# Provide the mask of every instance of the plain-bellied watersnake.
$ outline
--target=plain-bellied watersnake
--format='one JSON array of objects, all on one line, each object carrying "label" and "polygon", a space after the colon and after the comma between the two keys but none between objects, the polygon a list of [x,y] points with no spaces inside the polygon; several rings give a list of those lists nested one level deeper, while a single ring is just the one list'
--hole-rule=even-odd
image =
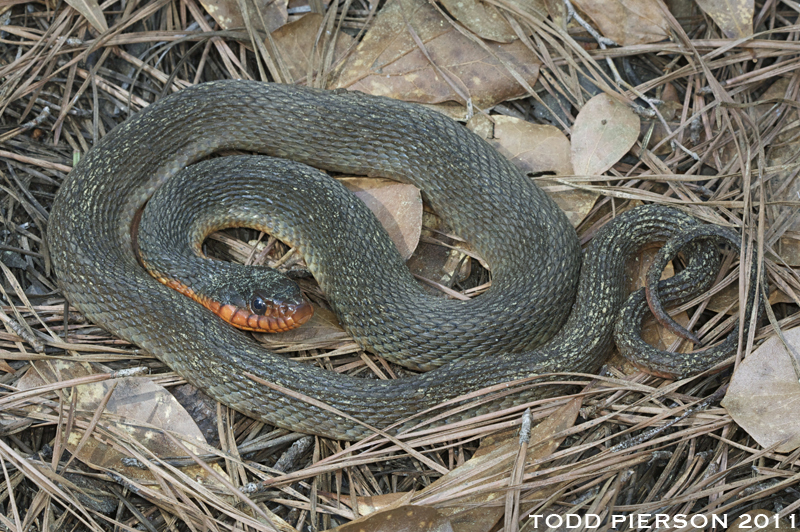
[{"label": "plain-bellied watersnake", "polygon": [[[553,372],[595,372],[609,353],[614,318],[625,297],[623,276],[624,259],[646,243],[689,231],[700,223],[677,210],[652,206],[627,211],[599,231],[585,255],[583,271],[577,237],[562,211],[524,175],[480,138],[448,118],[416,105],[360,94],[321,91],[292,86],[239,81],[222,81],[196,85],[156,102],[106,135],[75,167],[56,196],[49,221],[48,243],[54,267],[66,298],[90,320],[149,351],[190,382],[236,410],[278,426],[343,439],[357,439],[371,433],[367,428],[255,381],[266,381],[325,403],[379,429],[452,398],[491,385]],[[352,210],[331,218],[342,227],[318,227],[322,248],[307,246],[286,228],[284,236],[301,248],[310,267],[344,324],[358,342],[391,359],[404,359],[413,367],[433,371],[397,380],[368,380],[333,373],[272,354],[204,308],[153,279],[139,266],[131,244],[131,225],[138,211],[159,187],[186,166],[213,153],[225,149],[241,149],[292,159],[328,170],[386,177],[418,185],[431,205],[464,238],[471,242],[492,266],[492,288],[483,296],[467,302],[437,299],[422,292],[387,241],[351,238],[349,234],[376,222]],[[520,403],[542,393],[542,387],[530,387],[456,414],[462,417]],[[718,254],[695,245],[687,272],[703,270]],[[322,185],[317,204],[331,212],[337,187]],[[225,163],[230,174],[251,172],[250,163]],[[225,184],[216,180],[207,194],[212,195]],[[352,242],[356,250],[346,255],[341,249]],[[674,287],[687,280],[680,276],[667,284]]]}]

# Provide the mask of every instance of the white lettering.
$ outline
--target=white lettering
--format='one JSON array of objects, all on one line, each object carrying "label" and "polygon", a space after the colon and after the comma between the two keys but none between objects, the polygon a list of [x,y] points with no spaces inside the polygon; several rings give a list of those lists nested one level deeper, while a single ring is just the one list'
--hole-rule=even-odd
[{"label": "white lettering", "polygon": [[[695,515],[691,517],[690,522],[692,526],[697,528],[704,529],[706,528],[708,524],[708,520],[706,516],[701,514],[699,515]],[[698,524],[695,522],[697,518],[700,518],[700,523],[702,524]]]},{"label": "white lettering", "polygon": [[[548,527],[553,528],[557,528],[562,526],[563,520],[560,514],[551,514],[546,517],[545,522]],[[556,519],[556,523],[551,523],[551,518],[555,518]]]},{"label": "white lettering", "polygon": [[710,517],[712,517],[712,528],[718,528],[727,529],[728,525],[727,514],[719,515],[714,514]]}]

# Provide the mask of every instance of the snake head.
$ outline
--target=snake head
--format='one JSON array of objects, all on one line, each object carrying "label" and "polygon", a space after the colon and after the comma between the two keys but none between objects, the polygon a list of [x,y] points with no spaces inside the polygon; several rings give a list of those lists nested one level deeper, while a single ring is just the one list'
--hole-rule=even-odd
[{"label": "snake head", "polygon": [[265,267],[245,267],[229,264],[230,269],[223,273],[218,273],[200,288],[194,291],[200,296],[195,299],[230,324],[241,329],[256,332],[283,332],[298,327],[310,319],[313,314],[313,307],[304,297],[299,287],[295,282],[276,271]]}]

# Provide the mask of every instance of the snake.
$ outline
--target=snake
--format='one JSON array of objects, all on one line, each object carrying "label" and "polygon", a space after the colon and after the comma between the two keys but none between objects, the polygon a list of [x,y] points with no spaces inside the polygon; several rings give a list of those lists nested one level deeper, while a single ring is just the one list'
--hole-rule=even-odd
[{"label": "snake", "polygon": [[[706,225],[677,209],[649,204],[623,213],[599,230],[584,253],[564,212],[529,178],[479,136],[439,112],[414,104],[350,91],[329,91],[282,84],[226,80],[198,84],[156,101],[109,132],[88,151],[66,177],[53,202],[47,230],[48,251],[63,294],[88,320],[147,351],[195,386],[234,410],[279,427],[344,440],[357,440],[380,431],[404,432],[423,423],[447,423],[515,407],[558,390],[555,373],[596,373],[610,354],[615,320],[626,299],[625,260],[647,243],[667,240]],[[139,212],[160,188],[175,184],[196,194],[186,203],[207,212],[212,196],[246,211],[251,197],[263,193],[267,198],[253,202],[283,211],[267,213],[268,222],[250,221],[298,248],[343,325],[360,346],[422,373],[396,379],[367,379],[332,372],[274,354],[200,304],[153,278],[140,264],[132,232]],[[329,171],[387,178],[416,185],[432,208],[491,265],[492,281],[489,291],[468,301],[438,298],[422,290],[372,215],[349,200],[337,181],[305,165]],[[685,250],[687,270],[660,284],[659,291],[680,299],[707,286],[713,276],[699,274],[718,262],[718,250],[692,242]],[[287,160],[288,168],[267,179],[258,158]],[[500,384],[500,392],[475,402],[468,394]],[[207,158],[225,150],[241,150],[264,155]],[[442,414],[436,407],[448,401],[451,409]]]}]

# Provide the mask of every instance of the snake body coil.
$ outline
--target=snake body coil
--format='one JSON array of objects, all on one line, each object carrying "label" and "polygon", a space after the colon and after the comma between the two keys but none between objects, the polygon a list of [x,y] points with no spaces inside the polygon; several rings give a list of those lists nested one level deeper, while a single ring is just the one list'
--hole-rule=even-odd
[{"label": "snake body coil", "polygon": [[[446,117],[420,107],[382,98],[252,82],[222,81],[198,85],[156,102],[106,135],[71,172],[55,199],[49,223],[48,244],[64,294],[87,318],[123,338],[141,346],[216,399],[248,415],[282,427],[344,439],[357,439],[371,433],[365,426],[279,392],[278,387],[294,390],[380,429],[441,402],[490,385],[557,371],[590,372],[598,370],[610,348],[614,317],[624,298],[623,260],[646,242],[665,239],[699,225],[693,218],[668,208],[646,207],[623,214],[598,232],[580,270],[580,250],[575,233],[560,208],[484,141]],[[332,373],[274,355],[197,304],[154,280],[140,267],[132,250],[130,229],[136,214],[156,190],[192,162],[224,149],[243,149],[299,161],[329,170],[387,177],[419,186],[432,206],[489,261],[493,270],[493,288],[478,299],[466,302],[436,299],[422,293],[389,244],[348,238],[341,232],[373,223],[346,212],[326,250],[297,243],[346,328],[358,342],[381,354],[420,369],[438,368],[414,377],[388,381],[365,380]],[[461,417],[523,402],[542,390],[535,387],[465,411]],[[336,257],[351,240],[361,246],[345,260]],[[260,385],[248,375],[278,386]],[[377,277],[368,272],[385,267]]]}]

